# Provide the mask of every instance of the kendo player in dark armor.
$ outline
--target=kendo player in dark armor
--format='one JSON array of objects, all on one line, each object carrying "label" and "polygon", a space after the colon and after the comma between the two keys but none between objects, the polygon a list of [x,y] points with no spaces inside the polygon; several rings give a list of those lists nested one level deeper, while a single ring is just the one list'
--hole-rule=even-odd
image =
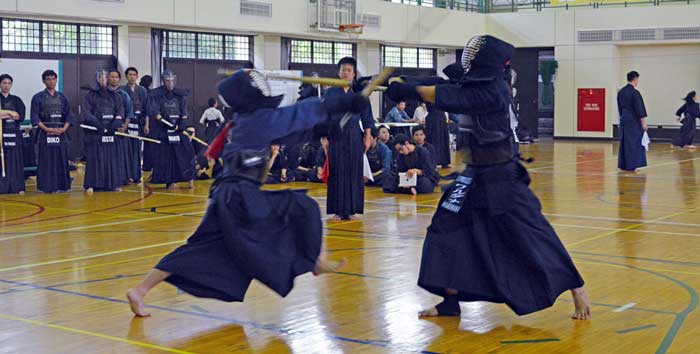
[{"label": "kendo player in dark armor", "polygon": [[161,141],[155,149],[153,165],[153,172],[150,178],[150,183],[157,184],[165,184],[168,189],[175,189],[175,183],[182,182],[188,182],[190,189],[194,188],[195,168],[195,152],[192,146],[187,140],[183,132],[187,127],[187,108],[186,101],[187,91],[175,88],[176,76],[171,70],[165,70],[162,75],[163,86],[151,91],[149,97],[149,115],[156,118],[154,123],[150,125],[150,136]]},{"label": "kendo player in dark armor", "polygon": [[109,71],[101,70],[96,73],[97,86],[89,91],[84,97],[82,111],[84,124],[97,129],[85,129],[85,135],[84,139],[86,160],[85,170],[84,187],[88,194],[92,194],[95,190],[100,191],[119,191],[124,182],[123,165],[119,155],[118,148],[114,133],[124,124],[124,105],[120,94],[108,87],[108,81]]},{"label": "kendo player in dark armor", "polygon": [[5,176],[0,176],[0,194],[25,194],[24,160],[23,156],[22,135],[20,126],[25,119],[25,106],[21,98],[10,93],[13,83],[13,79],[9,74],[0,75],[0,124],[2,124],[2,135],[3,165]]},{"label": "kendo player in dark armor", "polygon": [[57,74],[52,70],[48,70],[42,73],[42,79],[45,85],[46,89],[34,95],[32,99],[30,112],[32,125],[38,127],[37,134],[38,153],[37,190],[45,193],[64,192],[71,190],[71,180],[69,172],[68,151],[68,137],[66,132],[74,121],[67,98],[60,92],[56,90],[57,80]]},{"label": "kendo player in dark armor", "polygon": [[343,264],[321,260],[322,224],[318,204],[303,192],[290,190],[262,191],[261,186],[267,175],[267,168],[271,144],[291,145],[309,138],[308,133],[317,125],[342,112],[364,112],[369,104],[366,98],[358,94],[339,95],[322,99],[310,98],[290,106],[278,108],[282,96],[272,97],[268,83],[257,71],[241,70],[220,83],[218,88],[222,102],[236,114],[210,146],[209,157],[216,158],[223,142],[224,172],[211,188],[208,209],[199,227],[186,243],[162,259],[140,285],[128,291],[127,296],[132,310],[136,316],[148,316],[143,299],[151,288],[165,280],[191,295],[231,302],[242,301],[251,281],[256,279],[284,297],[291,291],[295,277],[311,271],[316,275],[334,271]]},{"label": "kendo player in dark armor", "polygon": [[540,202],[529,188],[530,179],[526,170],[514,156],[512,131],[509,124],[510,93],[502,72],[514,53],[514,47],[492,36],[474,36],[466,45],[462,59],[465,72],[459,84],[445,84],[433,86],[418,86],[409,82],[392,82],[387,93],[393,101],[409,99],[431,102],[440,110],[467,115],[472,119],[460,119],[460,130],[465,136],[464,157],[467,167],[443,195],[428,230],[423,249],[418,285],[436,295],[444,297],[444,301],[432,308],[421,312],[420,316],[460,316],[459,301],[485,301],[507,304],[517,315],[525,315],[551,307],[562,292],[570,290],[573,296],[575,308],[573,319],[586,319],[590,318],[590,304],[582,279],[559,238],[542,214]]}]

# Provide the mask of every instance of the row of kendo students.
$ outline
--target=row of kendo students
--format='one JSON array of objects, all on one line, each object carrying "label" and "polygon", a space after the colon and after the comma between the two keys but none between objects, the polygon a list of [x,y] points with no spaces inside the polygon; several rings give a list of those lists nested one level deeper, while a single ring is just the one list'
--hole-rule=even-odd
[{"label": "row of kendo students", "polygon": [[[68,154],[69,136],[67,132],[70,126],[80,126],[84,133],[82,141],[86,160],[83,188],[89,193],[96,191],[114,191],[127,184],[141,182],[141,170],[152,171],[149,183],[163,184],[172,189],[177,182],[187,182],[192,188],[194,179],[211,170],[218,163],[197,157],[190,137],[194,134],[187,121],[186,91],[176,88],[176,75],[168,69],[162,75],[163,86],[151,91],[136,83],[138,72],[135,68],[127,68],[126,73],[128,84],[120,87],[121,73],[116,70],[99,70],[95,78],[95,85],[88,88],[82,104],[80,123],[71,112],[68,100],[57,88],[58,74],[50,69],[41,74],[45,89],[32,97],[29,115],[32,127],[31,136],[20,126],[27,119],[25,105],[19,97],[11,94],[13,78],[6,74],[0,76],[0,117],[3,129],[2,140],[3,170],[4,176],[0,175],[0,194],[22,194],[25,190],[25,167],[36,165],[37,190],[46,193],[70,191],[72,182]],[[161,142],[143,144],[137,139],[145,137]]]},{"label": "row of kendo students", "polygon": [[[437,171],[434,155],[434,148],[430,143],[426,142],[424,128],[420,127],[413,128],[413,140],[404,134],[399,134],[394,137],[390,136],[387,127],[380,127],[371,131],[372,136],[371,145],[366,154],[368,167],[363,178],[366,186],[379,186],[387,193],[423,194],[433,192],[439,181],[440,177]],[[328,162],[326,158],[328,149],[328,140],[324,136],[318,142],[314,141],[306,143],[300,146],[286,147],[272,144],[267,183],[274,184],[292,182],[305,182],[322,183],[327,181]],[[405,173],[408,178],[416,175],[416,185],[411,187],[399,187],[399,173]]]}]

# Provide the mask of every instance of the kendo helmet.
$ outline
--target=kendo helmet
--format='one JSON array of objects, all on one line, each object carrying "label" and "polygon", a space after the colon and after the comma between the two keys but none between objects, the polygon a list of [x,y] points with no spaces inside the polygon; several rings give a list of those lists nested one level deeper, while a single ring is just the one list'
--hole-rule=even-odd
[{"label": "kendo helmet", "polygon": [[273,96],[271,88],[265,76],[258,71],[242,69],[220,82],[217,88],[219,93],[219,97],[224,105],[236,113],[247,113],[252,112],[258,109],[271,108],[277,108],[283,99],[283,95]]},{"label": "kendo helmet", "polygon": [[177,77],[175,73],[170,69],[165,69],[161,75],[161,79],[163,83],[163,84],[166,88],[167,89],[171,91],[174,90],[176,83]]},{"label": "kendo helmet", "polygon": [[466,44],[461,58],[461,62],[464,73],[461,81],[489,81],[503,77],[506,66],[509,65],[514,53],[514,47],[510,44],[495,37],[488,35],[478,35],[471,38]]},{"label": "kendo helmet", "polygon": [[104,69],[98,69],[96,72],[96,77],[95,75],[97,86],[98,84],[98,88],[102,88],[107,86],[108,85],[109,71]]}]

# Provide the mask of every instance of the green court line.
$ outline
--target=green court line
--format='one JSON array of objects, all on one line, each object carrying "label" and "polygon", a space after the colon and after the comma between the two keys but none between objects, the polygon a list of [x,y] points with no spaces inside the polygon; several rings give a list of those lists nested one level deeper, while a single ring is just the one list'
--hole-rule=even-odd
[{"label": "green court line", "polygon": [[557,342],[561,340],[557,338],[547,338],[545,339],[537,339],[521,340],[517,340],[501,341],[500,343],[505,345],[512,344],[521,344],[538,343],[553,342]]},{"label": "green court line", "polygon": [[621,330],[617,330],[616,333],[620,334],[624,334],[632,332],[639,331],[647,329],[656,327],[656,325],[654,324],[651,324],[647,325],[636,327]]},{"label": "green court line", "polygon": [[673,323],[669,329],[660,345],[654,354],[665,354],[669,349],[688,315],[695,310],[700,302],[700,298],[695,290],[687,284],[681,281],[662,273],[628,265],[574,256],[576,258],[595,263],[607,264],[632,269],[651,274],[658,277],[666,279],[678,285],[686,290],[690,297],[690,302],[686,308],[681,312],[677,314]]}]

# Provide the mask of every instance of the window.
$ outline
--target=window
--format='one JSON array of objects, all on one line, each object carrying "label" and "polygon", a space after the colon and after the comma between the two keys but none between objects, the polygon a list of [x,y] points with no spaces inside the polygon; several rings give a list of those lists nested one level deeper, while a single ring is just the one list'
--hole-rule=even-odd
[{"label": "window", "polygon": [[223,35],[207,34],[199,34],[198,47],[198,54],[200,59],[206,59],[223,60],[224,56],[223,51]]},{"label": "window", "polygon": [[331,65],[336,64],[342,58],[348,56],[352,57],[354,52],[354,44],[350,43],[338,42],[317,41],[289,39],[290,49],[290,63],[302,63],[327,64]]},{"label": "window", "polygon": [[431,0],[391,0],[391,2],[396,3],[401,3],[411,5],[417,5],[429,7],[433,7],[434,6],[433,2],[435,1]]},{"label": "window", "polygon": [[251,59],[251,37],[249,36],[190,32],[174,31],[166,30],[164,33],[164,57],[169,58],[216,60],[246,61]]},{"label": "window", "polygon": [[77,25],[58,23],[43,23],[43,30],[42,34],[43,42],[43,52],[78,54],[78,32]]},{"label": "window", "polygon": [[35,52],[70,54],[114,55],[115,49],[114,35],[116,34],[116,28],[111,26],[93,25],[70,23],[35,21],[3,18],[1,23],[2,27],[2,51]]},{"label": "window", "polygon": [[435,50],[426,48],[410,48],[406,47],[382,46],[383,56],[383,62],[384,66],[391,67],[417,68],[426,69],[435,69],[435,64],[434,60],[435,56]]},{"label": "window", "polygon": [[166,57],[173,58],[179,58],[192,59],[196,58],[196,34],[194,33],[166,31]]},{"label": "window", "polygon": [[109,55],[113,55],[114,42],[113,27],[107,26],[85,25],[80,25],[80,53],[83,54]]},{"label": "window", "polygon": [[2,19],[2,50],[7,51],[40,52],[40,22],[9,19]]},{"label": "window", "polygon": [[225,35],[225,54],[226,60],[236,60],[243,61],[250,60],[250,37],[245,36]]}]

